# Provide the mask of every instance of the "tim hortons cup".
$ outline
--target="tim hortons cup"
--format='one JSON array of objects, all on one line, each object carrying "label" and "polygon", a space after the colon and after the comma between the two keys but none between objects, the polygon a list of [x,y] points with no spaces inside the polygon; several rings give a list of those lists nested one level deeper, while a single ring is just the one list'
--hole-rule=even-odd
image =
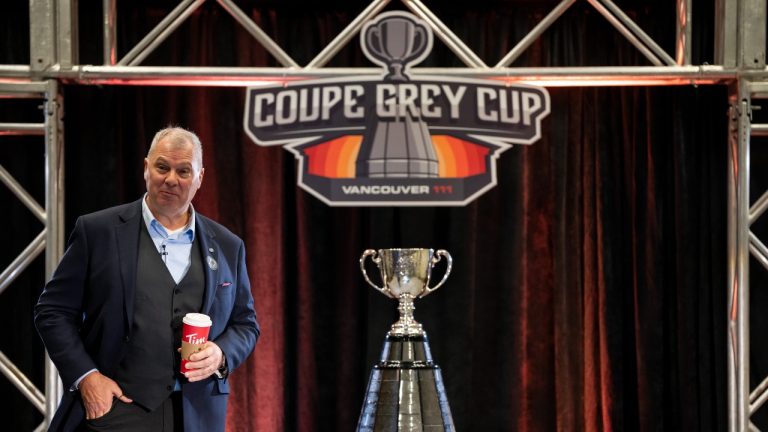
[{"label": "tim hortons cup", "polygon": [[186,364],[192,354],[203,349],[203,345],[207,342],[209,332],[212,322],[209,316],[199,313],[187,313],[182,321],[183,323],[181,349],[181,373],[188,371]]},{"label": "tim hortons cup", "polygon": [[[389,335],[396,336],[425,334],[420,323],[416,322],[413,317],[413,299],[422,298],[436,290],[444,284],[452,269],[452,259],[448,251],[422,248],[398,248],[394,249],[365,250],[359,260],[361,271],[367,283],[386,296],[399,300],[400,319],[392,325]],[[441,261],[442,257],[446,257],[447,265],[445,273],[440,282],[432,287],[429,286],[432,268]],[[365,261],[368,256],[379,268],[383,286],[379,286],[372,282],[368,276],[365,267]]]}]

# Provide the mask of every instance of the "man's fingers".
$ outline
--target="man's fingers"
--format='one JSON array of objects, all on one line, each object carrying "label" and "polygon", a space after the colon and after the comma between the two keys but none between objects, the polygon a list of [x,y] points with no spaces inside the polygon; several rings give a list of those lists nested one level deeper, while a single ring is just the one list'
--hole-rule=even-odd
[{"label": "man's fingers", "polygon": [[129,398],[123,394],[123,395],[118,396],[117,398],[121,401],[125,403],[132,403],[133,401],[133,400]]},{"label": "man's fingers", "polygon": [[111,405],[106,408],[95,404],[88,404],[86,411],[86,419],[95,419],[107,414],[111,408]]},{"label": "man's fingers", "polygon": [[127,403],[132,403],[131,399],[124,395],[122,390],[116,382],[108,377],[96,371],[86,376],[81,383],[80,388],[80,392],[86,412],[86,419],[95,419],[103,416],[110,412],[117,400]]},{"label": "man's fingers", "polygon": [[192,361],[199,361],[212,356],[215,351],[210,344],[206,343],[203,349],[199,350],[190,355],[189,360]]},{"label": "man's fingers", "polygon": [[204,345],[203,349],[190,355],[188,364],[186,363],[188,370],[184,374],[190,382],[200,381],[209,377],[217,370],[222,361],[222,350],[214,343],[209,341]]},{"label": "man's fingers", "polygon": [[206,378],[210,376],[214,373],[217,368],[215,365],[215,362],[206,361],[201,361],[195,364],[189,363],[187,365],[191,370],[184,373],[184,374],[190,382],[198,381]]},{"label": "man's fingers", "polygon": [[[94,403],[90,404],[86,404],[86,419],[90,420],[99,418],[109,413],[113,407],[114,403],[105,404],[103,403]],[[119,400],[125,403],[131,403],[134,401],[132,399],[123,394],[118,395],[114,395],[114,398]]]}]

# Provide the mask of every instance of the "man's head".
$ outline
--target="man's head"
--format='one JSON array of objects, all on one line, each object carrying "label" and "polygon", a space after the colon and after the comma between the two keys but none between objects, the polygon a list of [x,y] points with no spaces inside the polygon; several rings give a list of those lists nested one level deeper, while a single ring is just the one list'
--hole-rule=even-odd
[{"label": "man's head", "polygon": [[154,137],[144,163],[144,177],[148,194],[147,204],[157,219],[168,228],[175,229],[179,223],[186,223],[186,215],[191,201],[200,187],[203,179],[204,169],[202,165],[202,147],[199,139],[194,133],[179,127],[170,127],[158,131]]}]

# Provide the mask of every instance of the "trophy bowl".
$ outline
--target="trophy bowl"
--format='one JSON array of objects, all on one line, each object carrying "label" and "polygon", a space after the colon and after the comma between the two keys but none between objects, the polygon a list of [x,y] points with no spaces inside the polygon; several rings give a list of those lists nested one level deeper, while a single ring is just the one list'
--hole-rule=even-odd
[{"label": "trophy bowl", "polygon": [[[414,299],[424,297],[442,286],[452,270],[452,258],[446,250],[441,249],[436,251],[426,248],[394,248],[390,249],[366,249],[360,257],[360,269],[367,283],[383,294],[391,298],[399,300],[400,319],[391,327],[389,335],[423,335],[422,326],[413,319]],[[429,286],[432,270],[437,263],[441,261],[444,256],[447,261],[447,265],[445,273],[439,283],[431,287]],[[379,269],[383,286],[379,286],[372,282],[367,273],[364,263],[369,256]]]}]

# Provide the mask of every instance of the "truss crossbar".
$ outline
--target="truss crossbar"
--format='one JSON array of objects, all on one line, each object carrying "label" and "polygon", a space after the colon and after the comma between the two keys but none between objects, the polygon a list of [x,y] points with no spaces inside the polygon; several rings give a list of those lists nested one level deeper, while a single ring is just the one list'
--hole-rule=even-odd
[{"label": "truss crossbar", "polygon": [[440,38],[457,56],[463,63],[469,67],[478,68],[488,68],[488,66],[453,32],[433,13],[419,0],[403,0],[405,5],[415,14],[427,22],[436,36]]},{"label": "truss crossbar", "polygon": [[361,30],[365,23],[371,19],[387,5],[390,0],[374,0],[335,38],[312,60],[308,64],[306,68],[315,68],[325,66],[335,54],[339,51]]},{"label": "truss crossbar", "polygon": [[755,203],[750,209],[749,215],[749,219],[748,223],[751,225],[763,214],[768,207],[768,190],[763,193],[763,194]]},{"label": "truss crossbar", "polygon": [[750,393],[749,400],[750,404],[753,404],[757,399],[768,391],[768,376]]},{"label": "truss crossbar", "polygon": [[768,271],[768,249],[757,237],[754,233],[750,232],[750,243],[749,245],[751,254],[767,269]]},{"label": "truss crossbar", "polygon": [[0,123],[0,135],[44,135],[44,123]]},{"label": "truss crossbar", "polygon": [[768,136],[768,124],[755,124],[751,125],[751,135],[754,136]]},{"label": "truss crossbar", "polygon": [[32,403],[35,408],[43,414],[45,414],[45,397],[23,373],[0,351],[0,370],[19,391]]},{"label": "truss crossbar", "polygon": [[514,48],[497,63],[496,67],[499,68],[509,66],[537,39],[566,11],[574,4],[576,0],[563,0],[527,34],[522,38]]},{"label": "truss crossbar", "polygon": [[17,257],[0,275],[0,294],[27,268],[32,261],[44,251],[46,243],[45,237],[47,233],[46,229],[45,228]]},{"label": "truss crossbar", "polygon": [[231,15],[271,54],[285,67],[292,67],[297,68],[300,66],[251,19],[235,4],[230,0],[217,0],[218,3]]},{"label": "truss crossbar", "polygon": [[44,225],[46,221],[46,216],[45,211],[37,202],[15,179],[1,164],[0,167],[0,179],[14,194]]},{"label": "truss crossbar", "polygon": [[[12,82],[4,82],[0,81],[0,95],[4,95],[11,98],[43,98],[48,86],[44,83],[38,82],[28,82],[24,83]],[[31,74],[31,68],[27,65],[0,65],[0,76],[20,76],[29,77]]]},{"label": "truss crossbar", "polygon": [[205,0],[184,0],[175,8],[128,53],[118,64],[123,65],[135,65],[139,64],[161,43],[179,26],[184,22],[189,15],[202,5]]},{"label": "truss crossbar", "polygon": [[[319,68],[307,69],[220,67],[203,67],[97,66],[83,65],[67,70],[51,69],[44,76],[50,79],[57,79],[70,84],[99,85],[163,85],[186,86],[219,86],[238,87],[277,84],[288,85],[294,81],[345,76],[381,76],[381,68]],[[515,82],[528,83],[548,87],[573,86],[585,87],[593,86],[664,85],[701,85],[722,84],[733,81],[740,73],[735,69],[728,69],[718,66],[703,65],[699,66],[663,66],[583,67],[479,69],[469,68],[414,68],[410,70],[414,76],[429,75],[493,79],[511,83]],[[0,65],[0,75],[12,76],[20,83],[26,76],[15,69],[9,70]]]},{"label": "truss crossbar", "polygon": [[588,0],[591,5],[601,14],[633,45],[653,64],[657,66],[663,65],[663,62],[647,47],[617,18],[602,4],[597,0]]},{"label": "truss crossbar", "polygon": [[[768,392],[764,391],[763,392],[759,394],[759,396],[755,398],[754,402],[751,401],[749,408],[750,415],[754,414],[768,399]],[[751,396],[750,394],[750,399],[752,399]]]},{"label": "truss crossbar", "polygon": [[597,0],[614,16],[615,16],[622,25],[626,27],[647,47],[659,58],[668,65],[675,65],[676,63],[674,59],[670,56],[648,35],[620,8],[611,0]]}]

